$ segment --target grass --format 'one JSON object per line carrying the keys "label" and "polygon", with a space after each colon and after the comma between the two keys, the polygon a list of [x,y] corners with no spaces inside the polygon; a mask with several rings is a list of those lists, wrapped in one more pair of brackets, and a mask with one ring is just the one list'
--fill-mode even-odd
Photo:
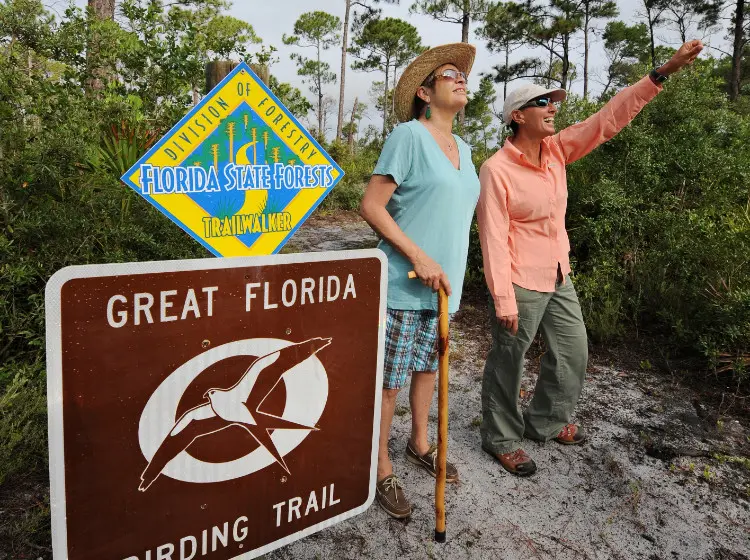
{"label": "grass", "polygon": [[715,477],[716,476],[715,472],[712,471],[708,465],[705,465],[703,473],[703,477],[707,482],[711,482]]}
{"label": "grass", "polygon": [[632,509],[633,513],[637,513],[642,499],[642,489],[640,481],[631,481],[629,484],[631,494],[627,501],[628,501]]}
{"label": "grass", "polygon": [[40,467],[46,468],[47,449],[46,414],[46,403],[45,386],[43,381],[31,381],[31,377],[26,376],[27,371],[23,370],[16,373],[0,398],[0,489],[4,486],[6,480],[17,473],[32,472]]}
{"label": "grass", "polygon": [[750,458],[746,457],[734,456],[725,455],[716,453],[712,456],[721,463],[727,463],[736,464],[743,467],[749,471],[750,471]]}
{"label": "grass", "polygon": [[[0,559],[51,558],[50,543],[50,515],[48,485],[47,441],[46,422],[46,398],[44,381],[31,381],[29,368],[20,368],[0,396],[0,513]],[[6,558],[3,553],[10,554]]]}

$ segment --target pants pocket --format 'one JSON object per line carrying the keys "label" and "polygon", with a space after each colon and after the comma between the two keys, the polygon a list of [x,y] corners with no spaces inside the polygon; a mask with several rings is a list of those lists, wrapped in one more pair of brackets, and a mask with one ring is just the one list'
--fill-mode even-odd
{"label": "pants pocket", "polygon": [[514,284],[513,286],[515,294],[516,300],[520,315],[523,310],[522,307],[529,307],[534,308],[538,306],[545,296],[545,294],[541,292],[526,289]]}

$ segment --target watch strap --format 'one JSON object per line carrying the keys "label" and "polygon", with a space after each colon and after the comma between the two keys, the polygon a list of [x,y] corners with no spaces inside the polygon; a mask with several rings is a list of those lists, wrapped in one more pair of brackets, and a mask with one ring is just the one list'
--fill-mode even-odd
{"label": "watch strap", "polygon": [[649,74],[652,79],[657,83],[662,83],[667,80],[667,76],[659,73],[656,69],[652,69]]}

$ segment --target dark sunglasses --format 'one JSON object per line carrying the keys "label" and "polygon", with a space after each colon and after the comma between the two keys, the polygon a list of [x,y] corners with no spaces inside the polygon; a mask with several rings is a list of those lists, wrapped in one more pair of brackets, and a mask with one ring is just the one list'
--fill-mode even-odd
{"label": "dark sunglasses", "polygon": [[556,106],[556,102],[554,102],[549,98],[537,98],[539,99],[534,99],[521,106],[518,110],[533,107],[546,107],[551,104]]}
{"label": "dark sunglasses", "polygon": [[468,83],[468,79],[466,74],[464,72],[451,69],[445,69],[439,74],[433,74],[430,79],[430,82],[433,82],[439,79],[446,79],[454,81],[461,77],[465,83]]}

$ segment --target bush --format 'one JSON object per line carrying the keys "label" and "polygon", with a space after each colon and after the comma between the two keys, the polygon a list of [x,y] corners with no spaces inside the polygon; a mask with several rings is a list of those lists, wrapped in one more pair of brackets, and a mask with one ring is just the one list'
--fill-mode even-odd
{"label": "bush", "polygon": [[379,149],[358,147],[358,151],[353,155],[346,145],[340,142],[335,142],[326,148],[331,156],[345,172],[345,176],[333,189],[320,206],[322,211],[345,210],[357,210],[361,201],[365,189],[379,156]]}
{"label": "bush", "polygon": [[123,116],[138,122],[142,115],[118,111],[118,121],[111,122],[102,117],[110,114],[110,100],[88,98],[75,83],[47,80],[45,67],[34,67],[35,75],[28,79],[11,60],[0,60],[0,81],[3,93],[0,99],[0,334],[0,485],[18,475],[29,476],[40,470],[46,479],[45,348],[44,288],[47,280],[55,272],[67,265],[199,257],[208,256],[206,251],[118,180],[117,175],[103,172],[108,166],[91,166],[87,158],[101,148],[101,132],[121,123]]}
{"label": "bush", "polygon": [[43,368],[41,364],[4,366],[0,370],[0,375],[9,378],[4,392],[0,397],[0,486],[10,474],[23,470],[29,472],[46,469],[47,452],[46,413],[46,395]]}
{"label": "bush", "polygon": [[[675,349],[698,351],[709,358],[725,353],[740,355],[750,351],[750,320],[748,292],[750,288],[750,215],[747,207],[750,194],[750,118],[736,113],[721,92],[721,81],[712,77],[713,61],[699,61],[696,66],[673,77],[663,90],[630,125],[614,139],[568,168],[569,201],[568,224],[575,261],[576,281],[590,332],[604,341],[622,332],[623,327],[633,327],[666,336]],[[561,120],[576,120],[596,109],[574,98],[561,113]]]}

